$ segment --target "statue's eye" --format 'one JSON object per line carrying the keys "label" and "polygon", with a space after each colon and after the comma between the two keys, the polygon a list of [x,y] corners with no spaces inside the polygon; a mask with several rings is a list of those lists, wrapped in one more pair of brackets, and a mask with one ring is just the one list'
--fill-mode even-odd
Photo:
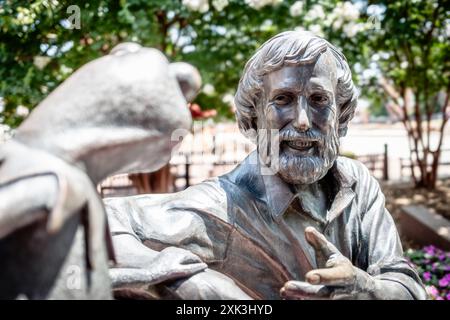
{"label": "statue's eye", "polygon": [[273,101],[278,105],[286,105],[291,103],[293,99],[292,97],[288,95],[281,94],[277,96],[276,96]]}
{"label": "statue's eye", "polygon": [[328,105],[329,101],[329,99],[326,95],[320,94],[314,94],[312,95],[311,95],[309,99],[310,99],[311,103],[317,105]]}

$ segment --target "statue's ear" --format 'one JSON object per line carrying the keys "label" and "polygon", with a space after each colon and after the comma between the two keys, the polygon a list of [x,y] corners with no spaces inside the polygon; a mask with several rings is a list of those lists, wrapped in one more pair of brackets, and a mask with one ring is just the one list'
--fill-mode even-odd
{"label": "statue's ear", "polygon": [[339,112],[339,118],[338,120],[339,124],[338,131],[339,137],[343,137],[346,135],[348,128],[348,124],[353,117],[354,117],[355,111],[357,105],[358,97],[356,93],[354,93],[351,98],[340,107]]}
{"label": "statue's ear", "polygon": [[257,141],[257,118],[255,117],[245,116],[239,113],[239,111],[236,111],[235,114],[237,120],[238,126],[242,134],[247,138],[254,143],[258,142]]}
{"label": "statue's ear", "polygon": [[201,87],[202,83],[200,74],[198,70],[193,66],[187,63],[181,62],[177,62],[175,63],[171,63],[169,66],[170,73],[175,77],[187,102],[192,102],[197,95]]}

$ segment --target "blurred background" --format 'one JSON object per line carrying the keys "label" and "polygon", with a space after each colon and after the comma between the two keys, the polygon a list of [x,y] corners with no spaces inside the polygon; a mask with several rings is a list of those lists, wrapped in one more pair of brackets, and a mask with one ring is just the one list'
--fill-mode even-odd
{"label": "blurred background", "polygon": [[244,64],[256,49],[271,36],[286,30],[308,30],[327,39],[343,51],[353,71],[353,79],[360,91],[358,110],[346,136],[341,142],[341,154],[362,161],[379,181],[386,196],[386,205],[397,223],[407,257],[416,264],[432,299],[450,299],[450,128],[446,125],[450,115],[449,99],[450,89],[450,2],[437,0],[381,1],[195,0],[149,0],[59,1],[55,0],[23,1],[0,0],[0,144],[14,135],[14,130],[38,103],[75,70],[89,61],[108,53],[118,42],[131,41],[160,49],[172,61],[186,61],[196,66],[202,74],[203,86],[199,96],[190,106],[194,121],[191,134],[186,137],[169,164],[157,172],[108,177],[98,188],[104,197],[148,193],[164,193],[178,191],[210,177],[222,174],[232,169],[255,147],[239,133],[234,120],[233,98]]}

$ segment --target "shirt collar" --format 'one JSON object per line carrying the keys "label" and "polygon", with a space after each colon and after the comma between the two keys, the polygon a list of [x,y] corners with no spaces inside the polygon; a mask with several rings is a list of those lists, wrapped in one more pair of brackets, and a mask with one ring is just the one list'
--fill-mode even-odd
{"label": "shirt collar", "polygon": [[[334,198],[330,208],[327,212],[326,219],[328,223],[338,217],[346,207],[350,204],[354,197],[353,185],[355,184],[356,180],[350,173],[346,171],[344,167],[340,162],[338,158],[330,169],[327,174],[336,184],[336,190]],[[291,188],[289,184],[283,181],[278,174],[264,174],[262,178],[265,190],[266,203],[273,217],[277,222],[280,219],[292,203],[298,196]],[[264,168],[264,170],[270,170],[259,161],[259,172]]]}

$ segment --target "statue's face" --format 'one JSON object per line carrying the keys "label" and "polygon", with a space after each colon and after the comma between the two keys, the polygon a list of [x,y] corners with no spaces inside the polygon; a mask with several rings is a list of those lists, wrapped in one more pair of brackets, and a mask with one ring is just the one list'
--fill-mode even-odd
{"label": "statue's face", "polygon": [[279,160],[275,159],[273,153],[269,152],[266,159],[262,150],[268,147],[260,144],[269,139],[259,139],[260,154],[266,163],[278,161],[278,173],[282,179],[291,184],[310,184],[322,178],[331,167],[338,154],[339,138],[337,131],[337,107],[335,101],[335,90],[337,82],[335,63],[330,53],[324,52],[315,63],[301,66],[286,66],[264,76],[264,93],[258,111],[257,125],[260,134],[266,134],[259,129],[274,129],[279,130]]}

